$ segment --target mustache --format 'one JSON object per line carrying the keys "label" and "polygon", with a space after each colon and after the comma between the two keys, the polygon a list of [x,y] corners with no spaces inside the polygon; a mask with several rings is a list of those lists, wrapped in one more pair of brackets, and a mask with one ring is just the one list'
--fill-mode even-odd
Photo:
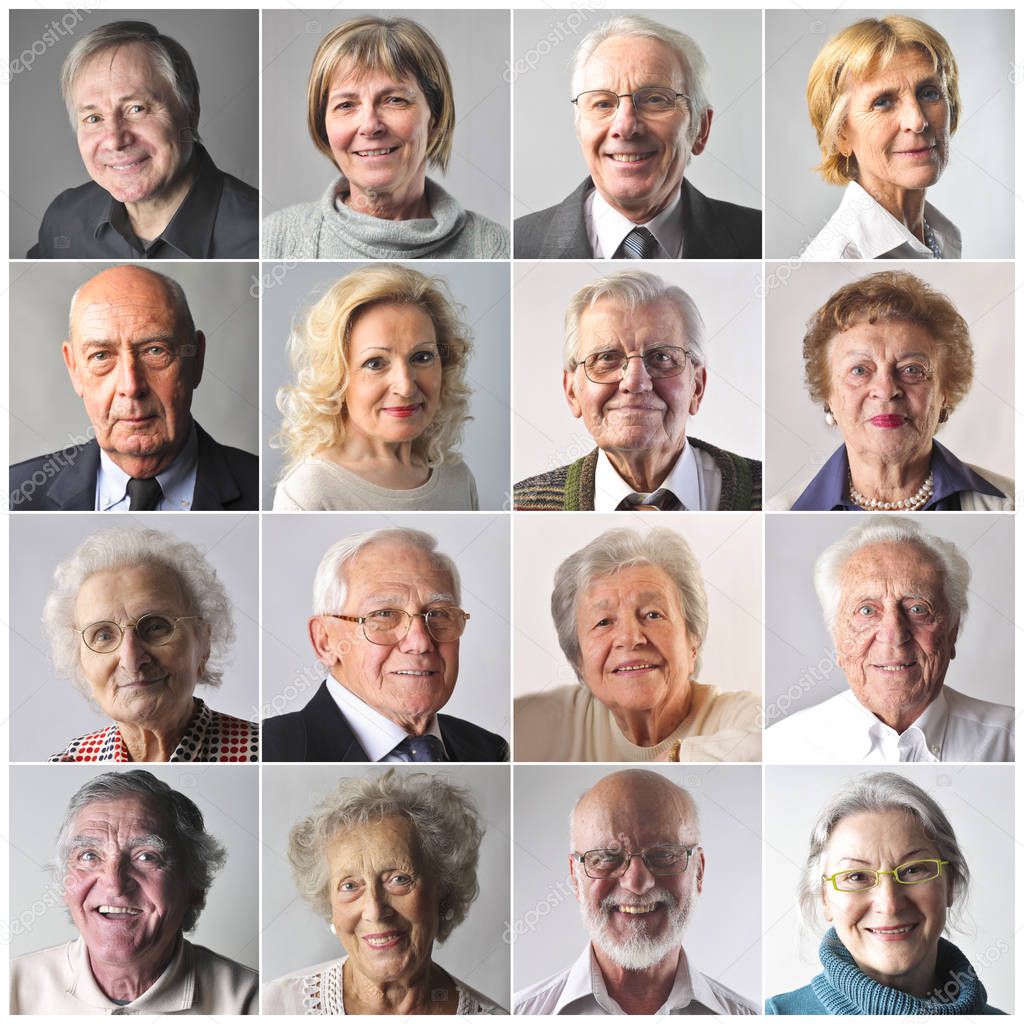
{"label": "mustache", "polygon": [[678,910],[679,902],[675,895],[666,889],[660,887],[656,887],[639,896],[633,895],[627,899],[613,895],[609,895],[602,899],[599,905],[600,910],[608,915],[614,912],[620,905],[644,905],[652,903],[662,903],[670,910]]}

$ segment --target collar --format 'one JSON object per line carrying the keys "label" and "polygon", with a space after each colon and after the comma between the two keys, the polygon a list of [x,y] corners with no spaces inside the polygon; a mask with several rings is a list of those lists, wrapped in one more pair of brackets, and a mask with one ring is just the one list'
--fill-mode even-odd
{"label": "collar", "polygon": [[[692,445],[686,443],[661,486],[674,494],[688,510],[699,510],[704,508],[702,482],[698,464]],[[623,499],[634,493],[634,489],[622,478],[614,467],[605,451],[599,449],[595,473],[594,511],[613,512]]]}
{"label": "collar", "polygon": [[120,1014],[124,1012],[154,1014],[188,1011],[192,1007],[195,988],[195,973],[190,943],[179,936],[177,945],[170,961],[164,971],[148,990],[128,1004],[119,1004],[108,998],[99,986],[92,973],[84,940],[80,937],[67,944],[67,954],[69,972],[68,993],[88,1006],[109,1013]]}
{"label": "collar", "polygon": [[[164,494],[158,509],[186,511],[191,509],[194,495],[198,460],[198,439],[194,419],[190,426],[189,436],[182,450],[168,467],[156,477]],[[128,511],[130,502],[127,493],[127,484],[130,478],[101,448],[99,470],[97,476],[96,509],[100,511]]]}
{"label": "collar", "polygon": [[[346,719],[357,741],[365,752],[368,760],[372,762],[385,761],[396,746],[409,735],[404,729],[361,700],[329,673],[325,682],[329,693]],[[440,730],[438,718],[435,713],[426,732],[444,743]]]}
{"label": "collar", "polygon": [[197,142],[194,146],[193,162],[195,176],[189,191],[161,234],[143,246],[132,229],[126,207],[111,196],[109,203],[101,211],[92,236],[97,239],[106,230],[114,230],[137,249],[140,257],[149,257],[161,245],[174,249],[180,258],[196,259],[208,257],[223,186],[223,178],[204,147]]}
{"label": "collar", "polygon": [[678,258],[682,255],[683,239],[682,194],[677,192],[676,201],[645,224],[638,225],[607,203],[595,187],[588,195],[585,201],[584,214],[589,239],[594,258],[612,258],[629,232],[638,226],[644,226],[654,235],[662,250],[656,258]]}
{"label": "collar", "polygon": [[[930,469],[934,479],[934,493],[923,510],[959,510],[958,495],[963,492],[976,492],[997,496],[1004,496],[1001,491],[956,457],[937,440],[933,439]],[[850,501],[847,491],[849,468],[845,445],[840,445],[792,506],[792,511],[813,511],[830,510],[851,511],[860,509]]]}

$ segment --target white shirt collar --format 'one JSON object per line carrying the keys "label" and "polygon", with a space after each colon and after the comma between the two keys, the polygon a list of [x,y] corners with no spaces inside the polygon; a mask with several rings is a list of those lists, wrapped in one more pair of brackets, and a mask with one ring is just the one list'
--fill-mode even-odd
{"label": "white shirt collar", "polygon": [[[398,725],[364,702],[329,674],[326,680],[328,691],[346,719],[356,739],[371,762],[398,761],[397,757],[391,757],[393,749],[409,735]],[[436,714],[425,733],[435,736],[444,746]]]}
{"label": "white shirt collar", "polygon": [[[687,510],[700,510],[704,508],[704,491],[700,466],[691,445],[685,445],[660,487],[670,490],[680,500]],[[634,493],[633,488],[620,476],[603,450],[599,450],[595,474],[594,510],[602,512],[614,511],[623,499]]]}
{"label": "white shirt collar", "polygon": [[612,259],[626,237],[636,226],[644,226],[654,235],[661,249],[655,258],[681,258],[683,245],[682,194],[680,190],[674,203],[643,225],[637,225],[605,201],[598,190],[594,188],[588,193],[584,205],[584,217],[589,241],[594,258]]}
{"label": "white shirt collar", "polygon": [[89,964],[88,953],[84,940],[80,937],[68,944],[68,962],[71,973],[69,992],[86,1005],[113,1015],[146,1013],[153,1014],[182,1012],[191,1008],[194,998],[195,980],[190,947],[179,934],[177,945],[170,961],[162,973],[148,989],[128,1004],[119,1004],[107,997],[96,981]]}
{"label": "white shirt collar", "polygon": [[[158,510],[185,511],[191,510],[197,474],[198,439],[194,421],[192,421],[189,436],[182,450],[169,466],[156,476],[164,496],[157,506]],[[131,477],[113,461],[105,451],[101,449],[99,470],[97,474],[96,511],[129,511],[131,503],[126,488]]]}

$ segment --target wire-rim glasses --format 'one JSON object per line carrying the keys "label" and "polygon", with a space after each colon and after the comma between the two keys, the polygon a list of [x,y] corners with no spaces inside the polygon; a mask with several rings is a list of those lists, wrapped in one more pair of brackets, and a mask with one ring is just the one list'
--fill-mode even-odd
{"label": "wire-rim glasses", "polygon": [[688,359],[692,359],[690,352],[681,346],[656,346],[642,353],[627,355],[622,349],[609,349],[601,350],[588,354],[578,365],[583,365],[585,376],[594,383],[607,383],[618,382],[625,376],[630,360],[641,359],[648,376],[653,380],[668,379],[679,375],[684,372]]}
{"label": "wire-rim glasses", "polygon": [[376,609],[363,616],[356,616],[328,613],[328,617],[360,624],[365,639],[371,643],[383,646],[392,646],[404,639],[411,627],[412,619],[416,617],[422,618],[426,629],[435,642],[442,643],[454,641],[462,636],[470,614],[455,606],[436,606],[421,612],[409,613],[403,609],[391,608]]}
{"label": "wire-rim glasses", "polygon": [[679,107],[679,99],[690,103],[691,97],[665,87],[645,87],[631,93],[617,94],[610,90],[587,90],[570,99],[582,116],[590,120],[605,120],[614,116],[622,98],[629,98],[637,115],[643,117],[661,117],[675,112]]}
{"label": "wire-rim glasses", "polygon": [[112,620],[103,620],[91,623],[80,629],[73,627],[74,632],[78,633],[87,647],[95,653],[104,654],[112,653],[121,647],[126,630],[133,629],[138,640],[151,647],[165,645],[172,640],[181,621],[201,618],[195,615],[172,617],[157,613],[146,613],[133,622],[128,622],[123,625]]}
{"label": "wire-rim glasses", "polygon": [[618,878],[625,874],[633,858],[640,857],[648,871],[655,876],[669,876],[683,874],[686,870],[693,853],[699,846],[684,847],[680,845],[664,844],[633,853],[629,853],[622,849],[598,849],[572,854],[573,858],[582,864],[585,874],[592,879]]}

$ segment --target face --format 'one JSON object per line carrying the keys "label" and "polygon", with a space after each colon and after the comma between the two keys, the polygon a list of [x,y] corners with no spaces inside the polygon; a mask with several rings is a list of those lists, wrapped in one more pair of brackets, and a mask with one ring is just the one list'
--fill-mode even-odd
{"label": "face", "polygon": [[439,898],[435,878],[428,872],[411,823],[405,818],[392,817],[369,823],[337,835],[327,846],[332,920],[337,937],[350,957],[349,964],[357,973],[377,985],[419,977],[429,969],[431,954],[439,923]]}
{"label": "face", "polygon": [[948,162],[950,110],[942,78],[923,51],[911,47],[897,53],[885,68],[863,79],[853,78],[847,88],[848,112],[845,126],[840,135],[840,151],[853,153],[857,162],[859,184],[886,207],[907,190],[925,189],[937,181]]}
{"label": "face", "polygon": [[[424,726],[449,701],[455,685],[459,666],[459,640],[442,643],[433,640],[420,617],[414,618],[404,639],[392,646],[375,645],[366,640],[360,625],[320,615],[310,621],[310,635],[318,655],[338,681],[367,704],[404,728]],[[348,593],[341,613],[360,617],[382,608],[398,608],[416,614],[434,606],[455,604],[453,581],[426,551],[400,542],[377,542],[364,547],[347,566]]]}
{"label": "face", "polygon": [[849,560],[840,574],[841,596],[834,633],[839,664],[859,702],[888,725],[902,733],[940,693],[949,662],[954,657],[958,623],[952,619],[946,603],[942,573],[917,545],[908,543],[882,543],[861,548]]}
{"label": "face", "polygon": [[132,204],[160,200],[180,185],[194,149],[191,128],[166,82],[154,70],[144,48],[137,43],[103,51],[86,63],[74,82],[73,93],[77,138],[81,156],[92,179],[119,202]]}
{"label": "face", "polygon": [[944,403],[938,347],[927,330],[915,323],[897,321],[870,323],[864,321],[839,334],[829,343],[830,387],[828,402],[849,450],[870,457],[883,457],[886,462],[900,464],[929,454]]}
{"label": "face", "polygon": [[[95,653],[79,639],[81,670],[94,699],[111,720],[157,729],[177,727],[191,712],[193,691],[209,656],[209,633],[200,621],[189,619],[178,623],[168,644],[152,647],[139,640],[134,629],[126,630],[118,650],[107,654]],[[156,565],[140,565],[129,568],[96,573],[86,579],[79,591],[74,613],[78,629],[99,621],[111,621],[120,624],[133,623],[147,613],[157,612],[173,619],[190,613],[176,575]]]}
{"label": "face", "polygon": [[68,859],[64,901],[95,965],[100,963],[109,968],[159,972],[170,959],[189,906],[198,901],[198,894],[190,892],[171,840],[173,829],[141,796],[127,796],[89,804],[78,813],[71,831],[72,848]]}
{"label": "face", "polygon": [[340,68],[329,86],[325,119],[325,128],[334,160],[351,187],[351,203],[356,209],[363,202],[369,210],[379,205],[379,197],[386,196],[397,202],[415,200],[423,195],[428,144],[433,124],[427,99],[413,78],[394,79],[382,72],[355,73]]}
{"label": "face", "polygon": [[[947,910],[952,902],[952,882],[947,867],[939,878],[915,885],[898,884],[892,876],[883,877],[875,887],[863,892],[846,893],[835,891],[831,883],[822,883],[826,919],[833,924],[841,941],[864,973],[882,984],[921,996],[933,987],[938,940],[945,925]],[[893,869],[911,860],[941,857],[935,843],[927,837],[919,823],[905,811],[894,809],[877,812],[865,812],[845,817],[834,829],[825,855],[824,875],[851,868]]]}
{"label": "face", "polygon": [[63,355],[75,392],[81,397],[98,442],[116,464],[131,476],[150,477],[168,467],[187,441],[192,423],[190,412],[193,391],[201,380],[205,348],[204,336],[198,330],[192,338],[182,336],[173,304],[161,280],[142,268],[127,266],[102,272],[81,288],[71,316],[70,339],[63,344]]}
{"label": "face", "polygon": [[[646,222],[677,199],[689,157],[701,153],[706,145],[712,114],[708,111],[694,139],[690,117],[685,100],[670,114],[645,118],[636,116],[631,99],[621,99],[612,118],[596,122],[577,117],[576,129],[588,169],[598,191],[607,202],[635,222]],[[614,36],[599,44],[585,65],[577,87],[578,91],[609,90],[621,95],[647,87],[663,87],[687,94],[686,74],[678,58],[666,44],[656,39]]]}
{"label": "face", "polygon": [[[677,955],[693,905],[702,888],[705,865],[703,850],[695,850],[683,874],[654,877],[639,856],[631,859],[625,872],[620,878],[590,879],[579,862],[570,857],[572,884],[587,929],[596,948],[615,963],[630,970],[644,970],[671,955]],[[699,841],[695,822],[666,799],[660,789],[650,791],[642,785],[620,784],[615,777],[604,780],[578,807],[573,820],[572,847],[578,854],[601,848],[637,852],[662,844],[696,845]]]}
{"label": "face", "polygon": [[392,443],[410,442],[419,437],[435,418],[439,409],[443,372],[433,321],[421,307],[406,305],[382,305],[373,307],[360,315],[351,331],[348,349],[350,380],[345,396],[346,425],[353,432],[369,439]]}
{"label": "face", "polygon": [[689,633],[677,589],[664,569],[651,564],[625,568],[611,576],[597,579],[583,591],[577,602],[576,620],[581,652],[581,672],[585,683],[598,700],[614,713],[651,711],[661,713],[688,704],[698,645]]}
{"label": "face", "polygon": [[567,401],[574,416],[581,418],[594,441],[615,460],[614,455],[646,452],[653,458],[666,459],[681,451],[685,443],[687,420],[699,410],[706,383],[706,370],[694,368],[690,359],[681,375],[652,381],[640,359],[629,359],[625,374],[619,382],[596,384],[587,378],[582,363],[587,356],[605,349],[619,349],[629,355],[640,354],[657,345],[673,344],[687,349],[689,344],[681,314],[667,299],[630,311],[614,299],[602,299],[586,310],[580,318],[576,369],[564,373],[563,383]]}

